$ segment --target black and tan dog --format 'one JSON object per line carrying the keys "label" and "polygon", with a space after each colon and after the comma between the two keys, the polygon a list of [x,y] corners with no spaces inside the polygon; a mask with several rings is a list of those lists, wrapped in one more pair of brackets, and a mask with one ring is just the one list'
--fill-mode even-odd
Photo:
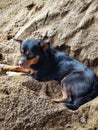
{"label": "black and tan dog", "polygon": [[19,62],[19,66],[13,66],[5,65],[1,65],[4,70],[8,70],[22,72],[29,74],[34,78],[39,81],[45,81],[56,80],[61,82],[62,88],[62,98],[58,99],[52,99],[53,101],[58,102],[62,102],[70,109],[74,110],[78,109],[81,105],[89,101],[94,98],[98,95],[98,78],[94,72],[94,71],[89,68],[80,62],[68,56],[66,53],[62,52],[59,51],[53,48],[49,42],[48,43],[37,39],[35,40],[29,40],[31,39],[26,40],[22,40],[14,39],[19,42],[20,42],[20,46],[21,58]]}

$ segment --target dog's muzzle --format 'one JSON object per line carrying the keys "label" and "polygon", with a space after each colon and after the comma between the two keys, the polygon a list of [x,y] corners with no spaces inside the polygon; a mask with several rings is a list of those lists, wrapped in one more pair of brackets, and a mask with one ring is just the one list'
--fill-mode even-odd
{"label": "dog's muzzle", "polygon": [[18,63],[19,66],[23,66],[24,62],[25,62],[26,58],[25,56],[22,56]]}

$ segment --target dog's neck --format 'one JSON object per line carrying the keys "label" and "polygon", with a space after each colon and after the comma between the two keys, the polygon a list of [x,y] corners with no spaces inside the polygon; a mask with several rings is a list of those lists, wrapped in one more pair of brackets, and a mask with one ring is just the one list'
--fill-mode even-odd
{"label": "dog's neck", "polygon": [[54,55],[52,51],[54,50],[47,50],[47,51],[40,55],[40,57],[38,63],[35,64],[30,66],[31,69],[34,69],[38,71],[44,69],[45,70],[49,70],[49,69],[54,67],[55,65],[56,67],[56,60]]}
{"label": "dog's neck", "polygon": [[68,61],[68,62],[72,60],[73,60],[73,59],[69,57],[66,53],[61,52],[53,48],[54,49],[48,50],[47,51],[47,52],[40,56],[42,56],[37,64],[31,66],[31,69],[33,69],[37,71],[37,74],[35,74],[37,80],[42,81],[57,80],[59,81],[60,80],[68,73],[70,73],[68,72],[72,70],[68,69],[68,65],[64,63],[66,62],[64,61]]}

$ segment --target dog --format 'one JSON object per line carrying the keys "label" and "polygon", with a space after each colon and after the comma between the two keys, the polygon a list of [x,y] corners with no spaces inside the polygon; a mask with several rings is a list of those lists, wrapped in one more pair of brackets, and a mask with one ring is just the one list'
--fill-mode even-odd
{"label": "dog", "polygon": [[32,40],[30,39],[23,40],[17,39],[13,39],[20,43],[20,48],[21,58],[19,61],[19,66],[16,66],[2,65],[2,69],[5,70],[7,70],[19,72],[31,75],[32,77],[40,82],[42,82],[54,80],[61,82],[62,89],[61,87],[62,95],[63,95],[62,98],[55,99],[55,98],[51,100],[57,103],[61,102],[70,109],[72,110],[76,110],[82,105],[96,97],[98,94],[98,78],[92,69],[87,67],[87,66],[75,59],[71,57],[67,54],[52,47],[52,44],[49,42],[45,42],[41,40],[37,39]]}

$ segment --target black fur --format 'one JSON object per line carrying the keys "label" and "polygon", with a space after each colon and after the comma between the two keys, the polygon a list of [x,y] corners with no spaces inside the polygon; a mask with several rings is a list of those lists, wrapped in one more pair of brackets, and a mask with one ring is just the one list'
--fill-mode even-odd
{"label": "black fur", "polygon": [[[74,110],[78,109],[81,105],[89,101],[94,98],[98,95],[98,78],[92,69],[88,68],[87,66],[80,62],[72,58],[65,53],[57,50],[52,47],[51,48],[51,44],[47,43],[42,44],[44,45],[42,46],[40,46],[41,41],[39,40],[24,40],[21,45],[20,50],[23,49],[25,50],[24,56],[26,52],[29,51],[31,52],[31,58],[36,55],[39,55],[40,57],[38,63],[35,64],[30,66],[30,69],[33,69],[37,71],[36,74],[32,75],[32,77],[41,82],[42,81],[47,81],[54,80],[61,81],[62,89],[64,89],[67,91],[68,95],[72,100],[70,101],[66,100],[62,102],[70,109]],[[48,45],[48,48],[45,50],[43,50],[43,46],[46,44]],[[27,59],[29,59],[28,56]]]}

